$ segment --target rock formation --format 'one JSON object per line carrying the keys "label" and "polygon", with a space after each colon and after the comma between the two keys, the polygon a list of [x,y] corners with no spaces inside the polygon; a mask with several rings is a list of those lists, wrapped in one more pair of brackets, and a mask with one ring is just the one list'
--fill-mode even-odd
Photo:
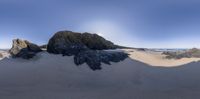
{"label": "rock formation", "polygon": [[26,40],[14,39],[13,42],[12,48],[9,50],[10,54],[14,57],[20,57],[25,59],[29,59],[35,56],[36,54],[37,53],[41,51],[42,51],[36,44],[30,43],[30,42]]}
{"label": "rock formation", "polygon": [[82,43],[84,44],[89,48],[95,50],[111,49],[115,49],[116,47],[113,43],[96,34],[84,33],[83,33],[81,37],[82,39]]}
{"label": "rock formation", "polygon": [[118,62],[122,61],[128,57],[128,54],[126,54],[122,52],[105,51],[104,51],[89,50],[87,51],[83,51],[79,53],[76,56],[75,54],[74,61],[76,65],[80,65],[84,63],[88,63],[86,64],[93,70],[100,70],[101,68],[101,63],[104,63],[110,65],[111,63],[109,62]]}
{"label": "rock formation", "polygon": [[97,70],[101,69],[101,63],[110,64],[110,62],[118,62],[123,60],[127,58],[128,56],[129,55],[123,52],[107,51],[102,51],[108,49],[114,49],[118,47],[111,42],[96,34],[84,33],[78,33],[70,31],[62,31],[58,32],[50,39],[48,44],[47,46],[47,50],[49,53],[58,54],[62,54],[63,56],[67,55],[68,56],[74,55],[74,62],[76,65],[80,65],[84,63],[87,63],[89,67],[93,70]]}
{"label": "rock formation", "polygon": [[104,39],[103,37],[99,36],[96,34],[83,33],[83,34],[70,31],[61,31],[59,32],[58,32],[50,39],[48,44],[47,47],[47,51],[50,53],[58,54],[69,55],[75,55],[81,51],[84,51],[90,49],[95,50],[112,49],[116,48],[114,44],[111,42]]}
{"label": "rock formation", "polygon": [[166,58],[173,59],[174,57],[174,59],[189,58],[200,58],[200,49],[194,48],[192,49],[191,49],[180,51],[171,52],[169,51],[163,52],[164,55],[166,55]]}

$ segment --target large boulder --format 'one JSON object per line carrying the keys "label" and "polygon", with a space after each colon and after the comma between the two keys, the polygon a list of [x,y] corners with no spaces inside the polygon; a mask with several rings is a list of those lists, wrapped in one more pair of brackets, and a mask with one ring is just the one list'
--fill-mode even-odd
{"label": "large boulder", "polygon": [[37,45],[30,42],[26,40],[16,39],[14,39],[13,42],[12,48],[9,50],[10,54],[14,57],[20,57],[25,59],[29,59],[35,56],[36,54],[37,53],[41,51],[42,51]]}
{"label": "large boulder", "polygon": [[50,39],[48,44],[47,47],[47,51],[50,53],[58,54],[69,55],[75,55],[80,52],[83,51],[90,49],[97,50],[110,49],[114,49],[115,47],[115,45],[111,42],[106,40],[102,37],[97,35],[97,34],[84,33],[80,33],[69,31],[62,31],[58,32]]}

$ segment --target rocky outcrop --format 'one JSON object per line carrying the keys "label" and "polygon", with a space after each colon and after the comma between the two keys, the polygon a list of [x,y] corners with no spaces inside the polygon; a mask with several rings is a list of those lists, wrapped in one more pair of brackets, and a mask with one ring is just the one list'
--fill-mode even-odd
{"label": "rocky outcrop", "polygon": [[27,44],[23,41],[19,39],[14,39],[16,40],[13,40],[12,48],[11,48],[9,52],[10,52],[10,54],[14,56],[18,54],[22,49],[27,48]]}
{"label": "rocky outcrop", "polygon": [[88,63],[86,64],[93,70],[100,70],[101,68],[101,63],[104,63],[110,65],[111,63],[109,62],[118,62],[122,61],[128,57],[128,54],[122,52],[106,51],[99,51],[93,50],[89,50],[87,51],[83,51],[77,54],[77,56],[76,54],[74,58],[74,62],[76,65],[80,65],[84,63]]}
{"label": "rocky outcrop", "polygon": [[83,33],[81,37],[82,39],[82,43],[84,44],[89,48],[95,50],[111,49],[115,49],[116,47],[113,43],[96,34],[84,33]]}
{"label": "rocky outcrop", "polygon": [[167,56],[166,57],[166,58],[173,59],[189,58],[200,58],[200,49],[194,48],[192,49],[191,49],[180,51],[176,51],[172,52],[168,51],[161,53]]}
{"label": "rocky outcrop", "polygon": [[62,54],[63,56],[67,55],[68,56],[74,55],[74,62],[76,65],[80,65],[84,63],[87,63],[89,67],[93,70],[97,70],[101,69],[101,63],[110,64],[112,64],[109,62],[118,62],[123,60],[127,58],[128,56],[129,55],[123,52],[109,51],[102,51],[108,49],[114,49],[118,47],[111,42],[96,34],[84,33],[78,33],[70,31],[61,31],[59,32],[58,32],[50,39],[48,44],[47,46],[47,50],[49,53],[58,54]]}
{"label": "rocky outcrop", "polygon": [[14,39],[13,42],[12,48],[9,50],[10,54],[14,57],[20,57],[25,59],[29,59],[35,56],[36,54],[37,53],[41,51],[42,51],[36,44],[30,43],[30,42],[26,40]]}
{"label": "rocky outcrop", "polygon": [[81,35],[80,33],[76,33],[69,31],[62,31],[64,32],[60,31],[62,32],[57,32],[49,41],[48,45],[47,46],[47,50],[49,53],[60,54],[67,55],[69,56],[74,55],[88,48],[82,43],[81,39]]}
{"label": "rocky outcrop", "polygon": [[75,55],[81,51],[84,51],[90,49],[95,50],[112,49],[116,48],[114,44],[111,42],[104,39],[103,37],[99,36],[96,34],[83,33],[83,34],[70,31],[61,31],[59,32],[58,32],[50,39],[48,44],[47,47],[47,51],[50,53],[58,54],[69,55]]}

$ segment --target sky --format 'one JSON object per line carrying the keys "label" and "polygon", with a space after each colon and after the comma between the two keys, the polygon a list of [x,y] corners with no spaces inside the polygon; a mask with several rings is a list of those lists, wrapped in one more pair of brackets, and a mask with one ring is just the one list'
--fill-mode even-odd
{"label": "sky", "polygon": [[133,47],[152,48],[189,48],[196,47],[200,48],[200,1],[196,0],[0,0],[0,48],[10,48],[12,45],[12,39],[20,38],[28,40],[39,45],[47,44],[50,37],[51,37],[58,31],[68,30],[78,32],[86,32],[95,33],[100,35],[116,44],[120,45]]}

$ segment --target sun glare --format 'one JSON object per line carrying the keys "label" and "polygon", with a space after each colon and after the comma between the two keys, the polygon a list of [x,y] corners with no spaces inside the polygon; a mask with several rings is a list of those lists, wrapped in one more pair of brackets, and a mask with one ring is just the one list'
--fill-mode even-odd
{"label": "sun glare", "polygon": [[92,22],[86,23],[82,25],[82,27],[83,25],[82,30],[87,30],[89,32],[96,33],[100,35],[106,35],[104,34],[108,35],[109,33],[112,34],[110,33],[114,34],[112,33],[117,33],[117,32],[119,28],[120,27],[116,26],[117,25],[111,22],[103,21],[96,21]]}
{"label": "sun glare", "polygon": [[[137,39],[135,35],[135,37],[131,36],[126,37],[128,36],[126,35],[130,35],[129,31],[124,27],[117,23],[112,21],[100,20],[99,21],[95,20],[97,21],[92,21],[85,23],[81,25],[80,31],[85,32],[95,33],[99,35],[104,37],[105,38],[114,42],[117,44],[126,45],[126,44],[130,44],[130,42],[132,42],[133,45],[136,39]],[[133,33],[130,34],[133,35]],[[130,41],[131,40],[132,40],[134,41]]]}

